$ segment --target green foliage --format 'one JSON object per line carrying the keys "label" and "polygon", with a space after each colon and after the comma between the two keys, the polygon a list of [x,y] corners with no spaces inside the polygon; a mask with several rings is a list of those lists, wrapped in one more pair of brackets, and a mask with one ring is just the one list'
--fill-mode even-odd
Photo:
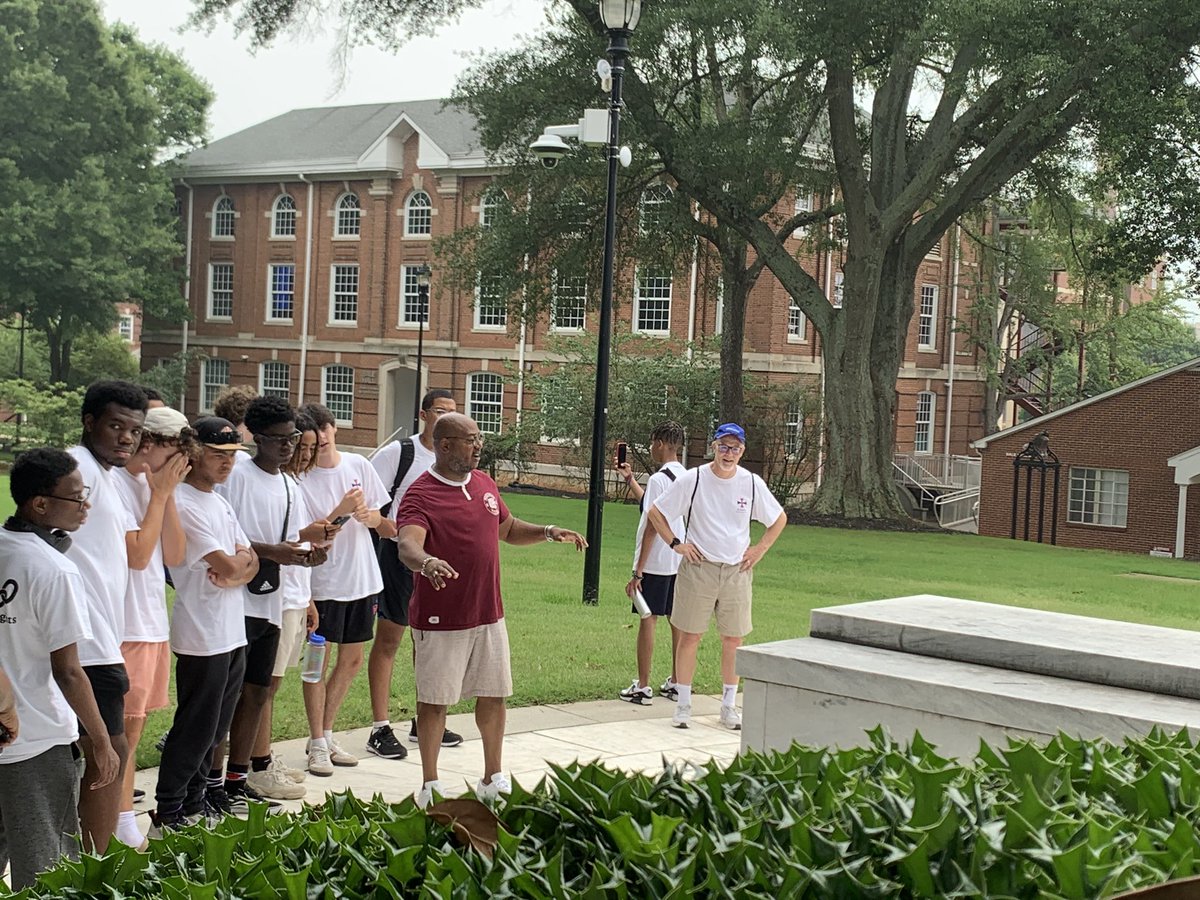
{"label": "green foliage", "polygon": [[168,358],[160,360],[159,365],[141,372],[135,379],[139,384],[156,389],[160,393],[167,404],[172,406],[177,403],[185,388],[188,375],[207,356],[202,350],[179,351]]}
{"label": "green foliage", "polygon": [[533,461],[533,456],[536,451],[536,435],[531,436],[529,427],[523,422],[519,425],[515,423],[507,426],[501,434],[487,434],[481,453],[479,468],[486,470],[495,481],[499,474],[499,463],[504,462],[511,464],[515,472],[513,481],[519,483]]}
{"label": "green foliage", "polygon": [[127,380],[136,380],[139,370],[138,360],[133,354],[128,343],[116,332],[99,333],[89,331],[83,333],[74,343],[69,385],[84,387],[96,380],[107,378]]}
{"label": "green foliage", "polygon": [[70,389],[61,384],[42,387],[22,379],[11,379],[0,382],[0,410],[4,411],[0,423],[0,441],[9,446],[45,446],[64,447],[76,443],[81,429],[80,414],[84,392],[83,388]]}
{"label": "green foliage", "polygon": [[88,856],[44,874],[22,899],[111,897],[226,898],[388,897],[521,898],[804,898],[903,897],[1092,898],[1196,874],[1200,840],[1192,824],[1200,806],[1196,747],[1183,731],[1171,736],[1158,731],[1119,745],[1060,736],[1043,745],[1021,739],[998,751],[982,744],[977,758],[964,766],[942,757],[918,734],[904,747],[876,729],[867,747],[839,751],[795,746],[784,753],[745,753],[728,765],[666,765],[659,776],[630,775],[594,764],[559,767],[531,791],[518,786],[496,811],[501,823],[493,858],[458,845],[450,830],[424,815],[410,799],[397,805],[340,794],[297,815],[266,816],[266,806],[255,804],[247,821],[230,817],[211,830],[196,826],[154,842],[144,856],[117,842],[104,857]]}
{"label": "green foliage", "polygon": [[22,127],[0,130],[0,314],[26,311],[30,325],[46,334],[52,381],[70,378],[72,344],[87,330],[107,332],[117,320],[113,303],[135,297],[152,316],[177,320],[186,314],[175,261],[181,253],[169,171],[158,160],[201,141],[211,93],[178,58],[161,47],[143,45],[126,26],[106,27],[95,0],[5,0],[0,21],[0,105],[8,122],[19,122]]}
{"label": "green foliage", "polygon": [[785,506],[794,505],[805,486],[811,484],[815,478],[820,437],[820,397],[816,386],[799,381],[788,384],[759,384],[757,379],[748,379],[747,392],[749,398],[746,421],[753,423],[750,436],[752,449],[761,455],[763,477],[774,496]]}

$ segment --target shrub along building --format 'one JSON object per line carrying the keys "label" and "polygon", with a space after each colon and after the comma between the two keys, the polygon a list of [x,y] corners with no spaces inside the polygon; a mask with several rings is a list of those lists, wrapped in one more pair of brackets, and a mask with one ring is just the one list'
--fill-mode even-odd
{"label": "shrub along building", "polygon": [[[141,351],[148,366],[187,347],[207,355],[187,388],[183,410],[192,415],[207,411],[226,384],[247,383],[296,403],[323,401],[337,417],[345,445],[368,449],[411,427],[416,387],[447,387],[485,432],[499,432],[539,402],[525,386],[526,373],[554,362],[546,340],[557,333],[595,329],[592,308],[600,285],[574,285],[575,295],[561,294],[553,316],[522,326],[481,279],[476,291],[459,291],[440,275],[433,241],[470,224],[488,224],[486,192],[496,170],[481,150],[471,117],[459,109],[430,101],[295,110],[214,142],[183,159],[176,193],[186,241],[187,295],[193,318],[186,328],[147,321]],[[955,265],[974,266],[970,251],[960,258],[948,237],[923,263],[917,282],[904,362],[897,384],[896,450],[911,455],[966,454],[972,440],[983,435],[983,381],[975,354],[956,336],[952,323],[972,299],[956,286]],[[615,329],[687,341],[710,337],[719,331],[718,271],[708,264],[655,275],[635,269],[619,274],[615,296]],[[753,288],[747,311],[743,366],[776,382],[805,381],[819,388],[822,367],[819,338],[768,271]],[[810,251],[798,235],[795,247],[836,306],[841,292],[840,254]],[[427,263],[434,271],[419,373],[417,369],[418,323],[422,318],[416,270]],[[553,476],[558,449],[540,449],[535,474]],[[799,210],[822,201],[806,194],[786,199]],[[817,427],[794,416],[789,429]],[[643,201],[670,187],[655,184]]]}
{"label": "shrub along building", "polygon": [[[1200,359],[1195,359],[976,441],[975,446],[982,454],[979,532],[990,536],[1026,538],[1037,540],[1040,523],[1043,542],[1051,542],[1052,530],[1059,545],[1200,558],[1200,427]],[[1031,473],[1022,466],[1015,489],[1018,454],[1041,432],[1048,432],[1049,453],[1041,456],[1048,465],[1045,495],[1036,446],[1024,458],[1035,465]],[[1057,462],[1059,489],[1055,497],[1053,465]],[[1027,500],[1026,476],[1033,475]]]}

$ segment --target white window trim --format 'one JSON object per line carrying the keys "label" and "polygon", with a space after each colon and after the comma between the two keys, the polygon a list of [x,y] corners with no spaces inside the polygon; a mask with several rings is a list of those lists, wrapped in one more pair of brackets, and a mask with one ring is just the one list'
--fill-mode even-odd
{"label": "white window trim", "polygon": [[834,273],[832,288],[832,294],[829,299],[832,306],[836,309],[841,309],[844,303],[844,285],[845,279],[844,272],[839,271]]}
{"label": "white window trim", "polygon": [[479,422],[474,410],[472,397],[474,381],[478,377],[496,378],[499,382],[499,391],[498,430],[494,432],[484,430],[481,423],[481,431],[488,435],[498,435],[504,432],[504,382],[502,377],[495,372],[479,371],[467,374],[465,398],[466,404],[466,414]]}
{"label": "white window trim", "polygon": [[[333,208],[333,227],[332,240],[350,242],[360,241],[363,221],[366,215],[361,200],[354,191],[348,191],[341,194],[336,198]],[[341,205],[344,199],[349,196],[354,196],[359,203],[358,213],[359,234],[339,234],[339,228]]]}
{"label": "white window trim", "polygon": [[[201,371],[200,394],[198,401],[201,413],[213,413],[213,404],[205,405],[207,391],[209,386],[209,367],[212,362],[220,362],[225,364],[225,380],[220,386],[226,388],[229,384],[230,370],[229,361],[221,358],[210,358],[202,361]],[[214,401],[216,394],[220,393],[219,389],[214,396]]]}
{"label": "white window trim", "polygon": [[633,283],[634,295],[632,324],[632,333],[641,334],[652,337],[669,337],[671,333],[670,326],[674,295],[674,273],[670,272],[668,278],[669,284],[667,302],[667,319],[668,325],[666,330],[648,329],[641,329],[638,324],[640,317],[641,306],[642,300],[640,286],[641,271],[635,268]]}
{"label": "white window trim", "polygon": [[[117,333],[122,339],[131,344],[133,343],[136,325],[133,313],[121,313],[118,317]],[[128,336],[124,335],[123,326],[128,322]]]}
{"label": "white window trim", "polygon": [[[216,266],[229,266],[232,272],[234,263],[230,262],[210,262],[208,264],[208,281],[206,303],[206,321],[217,322],[232,322],[233,318],[232,313],[227,316],[213,314],[214,304],[214,270]],[[236,300],[235,296],[231,301],[231,308]],[[231,286],[233,281],[231,276]]]}
{"label": "white window trim", "polygon": [[266,368],[270,365],[281,365],[286,367],[288,376],[288,383],[286,387],[288,400],[290,403],[291,391],[291,364],[285,361],[272,359],[263,361],[259,365],[258,391],[261,396],[266,396],[265,374]]}
{"label": "white window trim", "polygon": [[[1068,524],[1077,526],[1123,530],[1128,529],[1129,499],[1129,493],[1130,487],[1128,470],[1110,469],[1097,466],[1070,466],[1068,474],[1067,496],[1068,504],[1068,513],[1067,520]],[[1124,474],[1126,491],[1124,504],[1125,520],[1123,524],[1100,522],[1091,522],[1073,518],[1074,512],[1071,495],[1076,471],[1094,471],[1098,476],[1104,473]]]}
{"label": "white window trim", "polygon": [[[798,187],[795,195],[793,211],[793,215],[798,215],[802,213],[810,213],[815,210],[814,197],[812,191]],[[807,225],[795,228],[790,236],[793,238],[800,238],[804,237],[809,226]]]}
{"label": "white window trim", "polygon": [[[665,190],[665,195],[660,199],[654,201],[651,205],[655,215],[661,215],[661,211],[674,200],[674,191],[671,186],[662,182],[656,182],[647,186],[639,199],[639,211],[638,228],[640,234],[646,234],[646,216],[647,206],[646,197],[652,191],[658,194]],[[654,223],[654,227],[661,227],[661,223]]]}
{"label": "white window trim", "polygon": [[[937,332],[938,310],[940,302],[940,290],[937,284],[921,283],[918,301],[918,330],[917,337],[919,350],[936,350],[937,344]],[[932,288],[932,308],[929,317],[930,322],[929,333],[929,342],[921,343],[921,323],[925,316],[923,309],[925,292],[926,288]]]}
{"label": "white window trim", "polygon": [[[354,393],[357,382],[353,367],[340,363],[331,363],[321,367],[321,403],[334,414],[335,424],[339,427],[353,427],[354,405]],[[338,419],[328,401],[328,370],[335,367],[349,369],[351,373],[351,388],[350,392],[351,414],[350,419]]]}
{"label": "white window trim", "polygon": [[508,200],[507,196],[502,189],[491,186],[479,195],[479,224],[481,228],[487,228],[491,227],[491,223],[485,222],[485,217],[489,204],[489,198],[491,198],[491,207],[498,208],[500,203],[507,202]]}
{"label": "white window trim", "polygon": [[[914,421],[914,455],[924,456],[933,454],[936,443],[936,417],[937,395],[932,391],[921,391],[917,395],[916,417]],[[917,439],[919,429],[922,424],[928,424],[928,449],[919,449]],[[928,423],[922,423],[920,409],[921,397],[929,397]]]}
{"label": "white window trim", "polygon": [[209,212],[210,222],[210,242],[232,242],[236,240],[237,222],[241,215],[235,204],[232,211],[234,222],[234,235],[219,235],[216,233],[217,223],[217,206],[222,199],[229,199],[232,205],[233,199],[227,194],[221,194],[214,202]]}
{"label": "white window trim", "polygon": [[[806,314],[796,305],[790,296],[788,299],[788,318],[786,326],[786,342],[790,344],[807,344],[809,339],[807,326],[808,322]],[[791,319],[793,306],[800,317],[800,325],[799,334],[793,334],[791,331]]]}
{"label": "white window trim", "polygon": [[[338,328],[358,328],[361,297],[361,266],[357,263],[335,263],[330,265],[327,324],[331,327]],[[351,267],[358,269],[358,278],[355,295],[356,301],[356,313],[354,320],[340,320],[335,318],[335,307],[336,303],[335,292],[337,269]]]}
{"label": "white window trim", "polygon": [[554,287],[550,314],[549,329],[552,333],[561,334],[579,334],[586,331],[587,323],[586,301],[588,288],[586,276],[578,276],[584,278],[584,287],[582,323],[578,326],[560,327],[557,323],[557,313],[559,278],[557,269],[554,274]]}
{"label": "white window trim", "polygon": [[[404,317],[406,300],[405,289],[406,274],[411,269],[420,269],[421,264],[413,265],[405,264],[400,266],[400,275],[397,329],[416,332],[419,323],[406,321]],[[432,315],[432,295],[429,299],[429,308],[426,315],[422,330],[428,333],[430,329],[430,322]]]}
{"label": "white window trim", "polygon": [[[428,191],[422,189],[413,191],[406,200],[403,209],[404,224],[403,235],[404,239],[421,240],[431,240],[434,215],[435,211],[432,198]],[[414,233],[411,228],[411,215],[413,200],[422,193],[429,201],[429,206],[421,209],[428,209],[430,233]]]}
{"label": "white window trim", "polygon": [[[294,323],[296,304],[296,272],[297,268],[295,263],[279,262],[277,263],[268,263],[266,277],[266,289],[264,319],[264,324],[271,325],[290,325]],[[272,317],[273,301],[273,283],[274,269],[278,266],[291,266],[293,271],[292,307],[293,315],[287,318]]]}
{"label": "white window trim", "polygon": [[293,205],[293,215],[297,233],[299,229],[300,209],[294,198],[287,194],[280,194],[273,203],[269,213],[271,222],[270,231],[270,240],[275,241],[295,241],[297,237],[295,233],[288,235],[278,233],[276,229],[279,202],[286,197],[292,201]]}
{"label": "white window trim", "polygon": [[504,306],[504,323],[499,325],[487,324],[481,324],[480,315],[480,307],[483,276],[480,272],[477,276],[474,294],[473,313],[473,325],[472,330],[476,332],[493,333],[506,333],[508,328],[508,312],[507,305]]}

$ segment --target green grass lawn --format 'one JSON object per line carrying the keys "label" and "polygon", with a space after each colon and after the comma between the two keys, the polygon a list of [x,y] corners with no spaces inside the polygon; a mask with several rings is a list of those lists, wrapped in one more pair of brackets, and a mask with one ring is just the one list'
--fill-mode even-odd
{"label": "green grass lawn", "polygon": [[[756,571],[752,644],[806,635],[809,611],[814,607],[919,593],[927,593],[1182,628],[1196,628],[1200,567],[1194,563],[1096,551],[1073,550],[960,534],[863,532],[790,526]],[[637,622],[622,591],[632,563],[632,542],[638,515],[635,505],[610,504],[605,507],[601,602],[595,607],[581,605],[583,556],[563,545],[539,544],[524,548],[502,547],[503,588],[512,653],[515,706],[612,697],[634,677],[634,637]],[[515,515],[531,521],[584,529],[586,501],[508,494],[505,498]],[[274,726],[277,737],[297,737],[305,731],[299,679],[293,676],[279,693]],[[409,651],[401,649],[393,691],[393,721],[411,715],[414,704]],[[344,706],[339,727],[363,725],[372,721],[364,667]],[[718,643],[710,637],[702,646],[695,687],[703,692],[719,691]],[[661,624],[653,678],[664,679],[670,666],[668,628]],[[146,733],[155,738],[169,723],[169,712],[154,713]],[[1127,577],[1132,572],[1188,578],[1180,582]],[[0,512],[10,512],[6,480],[0,495]],[[143,748],[138,760],[144,765],[156,762],[156,754]]]}

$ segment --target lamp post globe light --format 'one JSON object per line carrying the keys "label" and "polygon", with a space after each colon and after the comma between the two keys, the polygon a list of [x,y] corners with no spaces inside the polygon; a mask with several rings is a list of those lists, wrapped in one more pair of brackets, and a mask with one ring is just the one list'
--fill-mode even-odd
{"label": "lamp post globe light", "polygon": [[611,82],[607,155],[607,188],[600,311],[587,522],[587,547],[584,568],[583,603],[590,605],[598,604],[599,590],[605,465],[607,455],[606,434],[612,318],[616,219],[617,177],[620,152],[619,125],[623,76],[629,51],[629,39],[640,18],[641,0],[599,0],[599,13],[609,33],[608,54],[611,66]]}
{"label": "lamp post globe light", "polygon": [[428,264],[423,264],[415,269],[418,298],[417,348],[415,378],[414,376],[414,409],[412,435],[415,436],[419,433],[422,390],[423,334],[428,320],[430,288],[432,270]]}

